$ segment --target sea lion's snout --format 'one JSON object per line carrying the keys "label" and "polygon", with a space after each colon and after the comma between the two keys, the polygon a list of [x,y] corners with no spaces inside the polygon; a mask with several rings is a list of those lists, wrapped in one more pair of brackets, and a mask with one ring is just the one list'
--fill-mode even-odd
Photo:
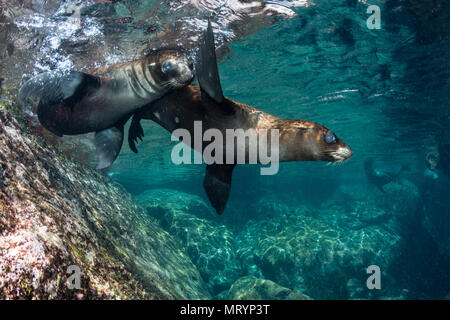
{"label": "sea lion's snout", "polygon": [[340,147],[335,151],[331,153],[333,154],[332,155],[335,160],[335,162],[341,162],[346,160],[350,158],[353,154],[353,152],[350,147],[346,146]]}

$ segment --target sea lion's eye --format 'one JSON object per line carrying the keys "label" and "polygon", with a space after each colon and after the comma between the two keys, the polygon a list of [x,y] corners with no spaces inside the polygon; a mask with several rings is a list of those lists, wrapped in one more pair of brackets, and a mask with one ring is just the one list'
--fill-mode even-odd
{"label": "sea lion's eye", "polygon": [[173,67],[173,63],[172,65],[171,61],[164,61],[161,67],[162,72],[165,73],[169,72]]}
{"label": "sea lion's eye", "polygon": [[326,134],[325,139],[328,144],[330,144],[335,143],[336,141],[336,136],[330,131]]}

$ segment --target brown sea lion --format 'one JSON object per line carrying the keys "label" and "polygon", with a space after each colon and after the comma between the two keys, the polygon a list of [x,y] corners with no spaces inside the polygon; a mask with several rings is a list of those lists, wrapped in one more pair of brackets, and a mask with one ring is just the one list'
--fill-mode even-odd
{"label": "brown sea lion", "polygon": [[39,120],[44,127],[58,136],[82,134],[90,132],[96,132],[95,143],[99,159],[98,169],[106,168],[114,161],[120,151],[123,140],[123,126],[134,111],[172,90],[182,87],[190,83],[194,77],[192,63],[184,53],[176,50],[161,50],[150,53],[142,59],[98,69],[83,72],[73,71],[59,71],[43,73],[25,83],[19,93],[19,98],[23,100],[29,97],[39,101],[37,112]]}
{"label": "brown sea lion", "polygon": [[[227,129],[253,129],[259,134],[270,135],[271,131],[278,130],[279,134],[279,161],[317,161],[340,162],[350,158],[354,152],[330,130],[319,124],[310,121],[282,119],[271,115],[250,106],[234,101],[223,96],[218,73],[213,34],[210,23],[204,35],[204,43],[200,46],[199,57],[196,67],[200,86],[190,85],[170,93],[151,104],[146,105],[135,113],[130,127],[129,138],[129,143],[132,150],[137,152],[135,144],[138,138],[142,139],[144,133],[139,121],[143,119],[153,120],[170,132],[180,128],[188,130],[193,137],[196,122],[201,121],[203,130],[214,129],[219,130],[225,137]],[[240,164],[235,156],[233,163],[224,160],[217,163],[207,164],[204,186],[207,195],[212,205],[219,214],[223,212],[230,193],[232,172],[236,164]],[[208,143],[192,146],[191,141],[182,141],[203,154]],[[251,157],[251,151],[249,145],[245,143],[241,147],[245,148],[246,162]],[[229,142],[224,140],[223,151]],[[271,143],[267,138],[266,143]],[[262,147],[260,141],[258,147]]]}

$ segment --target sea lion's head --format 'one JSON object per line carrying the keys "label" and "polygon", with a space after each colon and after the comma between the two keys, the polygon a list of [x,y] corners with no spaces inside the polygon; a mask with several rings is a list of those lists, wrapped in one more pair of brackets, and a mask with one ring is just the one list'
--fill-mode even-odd
{"label": "sea lion's head", "polygon": [[194,79],[193,64],[187,55],[180,51],[176,50],[160,50],[151,54],[148,58],[148,66],[155,81],[160,85],[166,88],[175,89],[183,87],[189,84]]}
{"label": "sea lion's head", "polygon": [[289,148],[285,151],[287,154],[287,158],[292,161],[317,161],[338,162],[342,162],[350,158],[353,154],[352,149],[339,138],[334,132],[323,126],[313,122],[300,120],[298,121],[290,121],[288,130],[283,130],[288,142]]}

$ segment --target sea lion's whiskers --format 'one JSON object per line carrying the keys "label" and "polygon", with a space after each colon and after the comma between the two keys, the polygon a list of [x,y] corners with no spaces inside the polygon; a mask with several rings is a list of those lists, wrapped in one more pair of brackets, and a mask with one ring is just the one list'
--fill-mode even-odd
{"label": "sea lion's whiskers", "polygon": [[160,83],[159,85],[164,88],[168,88],[172,86],[173,82],[174,82],[173,79],[171,79]]}

